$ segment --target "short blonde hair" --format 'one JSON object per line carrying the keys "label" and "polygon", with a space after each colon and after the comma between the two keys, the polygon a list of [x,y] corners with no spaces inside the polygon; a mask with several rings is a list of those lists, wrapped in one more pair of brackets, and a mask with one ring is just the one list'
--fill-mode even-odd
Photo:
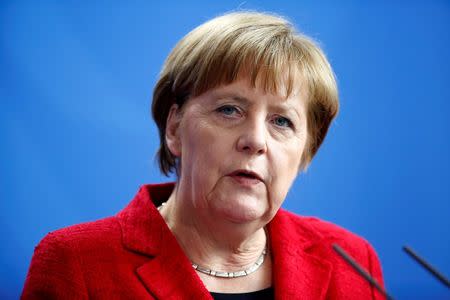
{"label": "short blonde hair", "polygon": [[153,93],[152,114],[159,130],[160,140],[160,147],[157,154],[161,171],[167,176],[177,168],[177,159],[168,149],[165,139],[166,123],[170,107],[175,103],[181,107],[189,97],[195,97],[215,87],[233,82],[241,76],[246,76],[254,87],[257,81],[266,92],[277,93],[284,92],[288,97],[300,77],[306,84],[308,99],[306,112],[307,116],[308,137],[300,168],[305,170],[323,142],[331,122],[337,114],[339,107],[337,87],[335,77],[330,65],[321,49],[309,38],[297,32],[286,19],[270,14],[254,12],[234,12],[217,17],[197,27],[178,42],[165,61]]}

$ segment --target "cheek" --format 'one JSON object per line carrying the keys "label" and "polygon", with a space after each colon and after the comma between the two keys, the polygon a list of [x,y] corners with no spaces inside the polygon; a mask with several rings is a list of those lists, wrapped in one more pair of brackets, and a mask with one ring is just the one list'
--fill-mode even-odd
{"label": "cheek", "polygon": [[305,146],[305,140],[295,140],[288,143],[283,144],[279,146],[279,157],[277,158],[279,167],[283,170],[279,170],[284,176],[293,177],[297,175],[302,158]]}
{"label": "cheek", "polygon": [[187,127],[184,131],[182,139],[182,165],[185,169],[186,173],[190,173],[190,176],[201,179],[201,181],[211,181],[220,175],[220,169],[223,164],[224,158],[229,151],[229,147],[226,136],[205,125],[200,124],[196,126]]}
{"label": "cheek", "polygon": [[272,185],[272,190],[271,194],[277,199],[276,202],[282,202],[286,196],[294,180],[298,174],[301,161],[301,157],[303,152],[304,143],[293,143],[290,145],[278,145],[278,149],[273,154],[271,160],[271,174],[274,174]]}

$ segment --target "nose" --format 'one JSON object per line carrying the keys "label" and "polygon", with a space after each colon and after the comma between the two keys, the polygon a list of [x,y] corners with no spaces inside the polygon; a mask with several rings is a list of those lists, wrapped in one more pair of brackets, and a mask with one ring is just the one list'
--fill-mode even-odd
{"label": "nose", "polygon": [[237,148],[239,152],[243,152],[254,155],[259,155],[263,154],[267,152],[267,134],[266,125],[264,120],[247,120],[246,124],[243,127],[241,132],[237,141]]}

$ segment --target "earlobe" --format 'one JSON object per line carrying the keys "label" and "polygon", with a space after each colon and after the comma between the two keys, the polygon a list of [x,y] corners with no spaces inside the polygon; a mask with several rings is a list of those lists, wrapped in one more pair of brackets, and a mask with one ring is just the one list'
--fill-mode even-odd
{"label": "earlobe", "polygon": [[166,128],[165,137],[168,148],[172,154],[177,157],[181,157],[181,143],[179,135],[179,127],[181,120],[181,113],[177,104],[173,104],[170,109],[167,119],[166,124]]}

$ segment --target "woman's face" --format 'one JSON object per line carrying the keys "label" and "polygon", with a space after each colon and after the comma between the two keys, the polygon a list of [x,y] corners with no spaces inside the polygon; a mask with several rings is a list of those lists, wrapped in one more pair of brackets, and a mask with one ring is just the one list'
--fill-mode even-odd
{"label": "woman's face", "polygon": [[174,105],[169,116],[166,137],[169,148],[173,154],[181,159],[181,168],[179,182],[179,190],[183,199],[191,202],[194,207],[205,212],[210,216],[235,223],[241,223],[255,221],[269,222],[281,205],[290,187],[298,172],[307,137],[307,125],[305,112],[306,92],[294,91],[289,98],[264,92],[260,87],[253,88],[247,80],[240,80],[210,90],[199,96],[190,99],[185,103],[181,113]]}

